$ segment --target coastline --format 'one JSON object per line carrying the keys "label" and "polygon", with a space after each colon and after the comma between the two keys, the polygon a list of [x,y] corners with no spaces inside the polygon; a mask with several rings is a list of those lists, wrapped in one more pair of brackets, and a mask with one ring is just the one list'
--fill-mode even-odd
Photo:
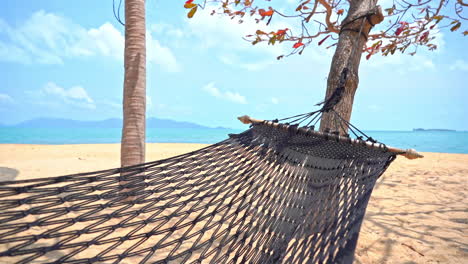
{"label": "coastline", "polygon": [[[468,173],[468,154],[453,154],[424,152],[425,159],[409,160],[399,157],[378,181],[369,203],[356,250],[356,263],[461,263],[468,258],[468,247],[466,237],[468,230],[468,184],[466,180]],[[37,145],[21,144],[0,144],[0,180],[16,180],[40,177],[47,177],[114,168],[119,166],[120,144]],[[203,148],[208,144],[181,143],[147,143],[146,161],[151,161],[170,157]]]}

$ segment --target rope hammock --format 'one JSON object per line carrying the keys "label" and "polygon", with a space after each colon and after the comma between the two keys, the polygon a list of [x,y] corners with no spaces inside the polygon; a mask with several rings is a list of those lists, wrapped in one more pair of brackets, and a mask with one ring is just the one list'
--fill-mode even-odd
{"label": "rope hammock", "polygon": [[317,132],[310,129],[242,117],[242,121],[253,123],[250,129],[221,142],[193,152],[163,160],[122,168],[50,178],[0,182],[0,263],[351,263],[364,213],[375,182],[397,155],[382,144]]}
{"label": "rope hammock", "polygon": [[[370,196],[376,181],[398,155],[414,158],[423,157],[414,151],[391,148],[379,143],[340,117],[333,108],[340,100],[344,90],[348,69],[344,67],[336,92],[327,99],[320,110],[287,118],[288,123],[258,120],[245,116],[238,118],[252,127],[241,134],[231,135],[228,139],[199,150],[167,159],[122,168],[56,177],[0,182],[0,263],[268,263],[352,263],[360,228]],[[324,133],[315,131],[314,126],[324,112],[335,113],[340,121],[337,127],[349,128],[355,138],[332,132]],[[307,122],[306,126],[298,127],[302,122]]]}

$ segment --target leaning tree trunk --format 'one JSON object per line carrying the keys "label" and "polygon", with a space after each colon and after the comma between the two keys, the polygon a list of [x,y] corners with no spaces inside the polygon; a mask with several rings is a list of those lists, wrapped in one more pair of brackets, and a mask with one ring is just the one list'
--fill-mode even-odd
{"label": "leaning tree trunk", "polygon": [[[383,21],[383,16],[380,7],[376,5],[378,0],[351,0],[348,15],[343,21],[342,25],[347,24],[344,28],[352,30],[345,30],[341,32],[335,53],[333,57],[327,83],[327,87],[325,99],[329,98],[338,86],[341,73],[347,65],[349,71],[347,80],[345,84],[345,90],[341,100],[333,109],[345,120],[349,122],[351,118],[351,114],[353,105],[354,97],[359,81],[358,73],[360,61],[362,53],[362,48],[366,41],[364,36],[359,36],[359,31],[363,22],[362,34],[367,36],[371,28],[371,23],[375,25]],[[343,123],[336,115],[331,112],[323,113],[320,126],[320,131],[324,131],[330,129],[330,131],[338,131],[342,135],[348,134],[348,126]],[[369,17],[370,22],[365,18],[359,19],[351,23],[347,23],[357,17],[367,14],[373,10],[375,14]],[[359,42],[357,47],[355,41]]]}
{"label": "leaning tree trunk", "polygon": [[124,83],[123,106],[123,126],[121,148],[121,166],[128,166],[145,162],[145,124],[146,102],[146,40],[145,17],[145,0],[125,0],[125,45],[124,58],[125,72]]}

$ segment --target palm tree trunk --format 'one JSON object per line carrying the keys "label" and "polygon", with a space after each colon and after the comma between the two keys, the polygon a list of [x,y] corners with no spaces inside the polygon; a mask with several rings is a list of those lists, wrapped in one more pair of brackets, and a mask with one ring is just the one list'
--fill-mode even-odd
{"label": "palm tree trunk", "polygon": [[145,162],[145,135],[146,101],[146,39],[145,16],[145,0],[125,0],[125,45],[124,58],[125,72],[124,83],[123,106],[123,126],[121,148],[121,167],[139,164]]}
{"label": "palm tree trunk", "polygon": [[[358,73],[360,61],[362,53],[362,48],[366,41],[365,37],[356,32],[360,30],[362,25],[362,33],[367,36],[372,27],[371,23],[375,25],[383,21],[383,16],[380,7],[376,6],[377,0],[351,0],[348,15],[345,19],[342,24],[343,25],[355,18],[368,13],[369,11],[374,10],[375,14],[369,18],[370,22],[366,18],[360,19],[346,25],[345,28],[353,30],[346,30],[341,32],[335,53],[333,57],[327,83],[327,89],[325,99],[329,98],[338,86],[341,73],[347,65],[349,68],[348,77],[345,86],[345,90],[342,99],[333,109],[345,120],[349,122],[351,118],[351,114],[353,105],[354,97],[359,81]],[[338,131],[342,135],[348,134],[348,128],[333,112],[323,113],[320,126],[320,131],[324,131],[328,129],[332,131]],[[356,41],[359,41],[358,46],[356,46]]]}

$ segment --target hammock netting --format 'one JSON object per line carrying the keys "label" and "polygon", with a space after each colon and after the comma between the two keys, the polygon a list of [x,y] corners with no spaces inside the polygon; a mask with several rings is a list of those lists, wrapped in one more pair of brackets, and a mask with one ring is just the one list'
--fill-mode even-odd
{"label": "hammock netting", "polygon": [[249,130],[197,151],[167,159],[129,167],[57,177],[4,182],[0,182],[0,263],[352,263],[360,228],[368,201],[376,181],[394,159],[396,155],[383,148],[370,148],[362,144],[341,142],[285,125],[275,127],[264,124],[255,124]]}

